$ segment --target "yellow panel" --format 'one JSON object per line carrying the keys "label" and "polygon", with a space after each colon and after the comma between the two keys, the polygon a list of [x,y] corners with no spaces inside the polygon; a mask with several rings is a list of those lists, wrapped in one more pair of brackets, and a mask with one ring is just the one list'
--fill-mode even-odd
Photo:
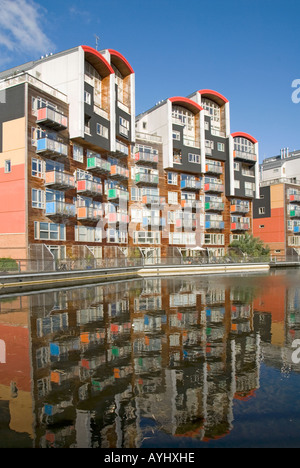
{"label": "yellow panel", "polygon": [[277,185],[271,186],[271,209],[282,208],[285,206],[285,200],[284,193],[285,193],[283,184],[279,184],[281,185]]}
{"label": "yellow panel", "polygon": [[[25,128],[25,117],[22,118],[6,122],[3,123],[3,137],[2,151],[5,152],[23,148],[25,148],[25,135],[26,137]],[[25,158],[25,152],[24,155]]]}

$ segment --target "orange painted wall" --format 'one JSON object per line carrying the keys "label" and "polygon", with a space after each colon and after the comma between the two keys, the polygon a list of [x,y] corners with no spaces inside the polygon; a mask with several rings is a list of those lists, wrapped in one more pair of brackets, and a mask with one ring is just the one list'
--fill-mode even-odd
{"label": "orange painted wall", "polygon": [[0,363],[0,385],[10,386],[11,381],[16,382],[16,383],[19,390],[27,391],[31,391],[31,376],[30,355],[29,330],[23,326],[13,326],[2,324],[0,324],[0,340],[4,340],[6,347],[6,363]]}
{"label": "orange painted wall", "polygon": [[[266,243],[285,243],[285,214],[284,207],[280,208],[275,208],[271,209],[271,217],[267,218],[253,219],[253,232],[255,237],[258,237]],[[264,225],[264,228],[260,228],[261,225]]]}
{"label": "orange painted wall", "polygon": [[24,164],[22,164],[12,167],[12,172],[8,174],[4,174],[4,169],[0,167],[0,233],[25,233],[25,182],[24,173],[25,169]]}

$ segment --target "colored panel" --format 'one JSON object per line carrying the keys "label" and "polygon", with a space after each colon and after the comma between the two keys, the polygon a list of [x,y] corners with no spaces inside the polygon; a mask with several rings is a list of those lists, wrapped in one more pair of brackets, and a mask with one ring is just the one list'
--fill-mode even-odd
{"label": "colored panel", "polygon": [[[267,218],[253,219],[253,232],[255,237],[259,237],[266,243],[285,243],[285,223],[284,208],[277,208],[271,210],[271,217]],[[265,228],[259,228],[262,224]]]}

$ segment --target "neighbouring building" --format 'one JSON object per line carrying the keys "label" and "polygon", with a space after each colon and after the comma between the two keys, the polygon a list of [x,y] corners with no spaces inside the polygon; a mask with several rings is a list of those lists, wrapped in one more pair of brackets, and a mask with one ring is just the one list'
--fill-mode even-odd
{"label": "neighbouring building", "polygon": [[211,90],[198,91],[186,98],[174,97],[161,102],[145,113],[135,117],[135,72],[123,55],[112,49],[99,51],[87,46],[80,46],[54,55],[50,55],[0,73],[0,255],[17,259],[52,259],[56,260],[140,255],[151,261],[162,258],[198,255],[199,251],[222,257],[231,241],[252,230],[252,201],[259,196],[258,142],[247,133],[231,133],[229,102],[223,95]]}
{"label": "neighbouring building", "polygon": [[300,254],[300,157],[300,151],[291,153],[286,150],[282,150],[280,156],[278,156],[264,160],[260,168],[260,199],[254,201],[253,224],[253,231],[255,236],[261,238],[270,248],[272,256],[282,259],[286,257],[298,257]]}

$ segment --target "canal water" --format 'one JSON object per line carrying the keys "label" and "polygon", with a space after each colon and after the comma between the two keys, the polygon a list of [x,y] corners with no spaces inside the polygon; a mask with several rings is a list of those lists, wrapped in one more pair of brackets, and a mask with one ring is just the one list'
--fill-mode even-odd
{"label": "canal water", "polygon": [[300,359],[299,344],[295,340],[300,339],[300,269],[273,271],[267,274],[224,276],[154,278],[9,296],[0,298],[0,447],[65,448],[176,448],[181,449],[227,447],[300,447]]}

